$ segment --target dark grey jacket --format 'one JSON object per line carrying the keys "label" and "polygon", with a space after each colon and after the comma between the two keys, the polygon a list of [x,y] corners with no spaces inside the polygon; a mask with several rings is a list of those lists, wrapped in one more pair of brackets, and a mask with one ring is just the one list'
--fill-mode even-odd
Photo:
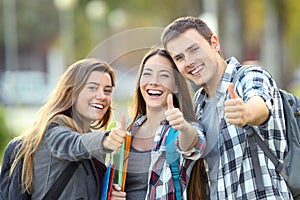
{"label": "dark grey jacket", "polygon": [[83,134],[78,133],[65,126],[56,126],[47,129],[43,140],[37,150],[34,157],[34,190],[32,195],[32,199],[41,199],[49,189],[58,177],[71,161],[80,161],[81,163],[74,173],[68,184],[61,195],[59,199],[68,199],[72,200],[81,199],[79,200],[87,199],[91,200],[96,199],[100,199],[100,195],[101,183],[92,160],[93,157],[104,163],[105,152],[103,148],[102,141],[105,134],[98,132],[94,132]]}

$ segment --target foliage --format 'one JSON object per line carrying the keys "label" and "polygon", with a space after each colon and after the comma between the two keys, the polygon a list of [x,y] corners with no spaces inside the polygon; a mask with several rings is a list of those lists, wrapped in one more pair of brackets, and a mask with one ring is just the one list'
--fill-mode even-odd
{"label": "foliage", "polygon": [[300,45],[299,47],[300,41],[300,31],[299,27],[300,9],[300,5],[298,0],[289,0],[285,2],[287,4],[286,7],[285,17],[286,21],[286,32],[285,37],[287,54],[288,58],[287,59],[292,65],[294,69],[300,65],[300,56],[299,58],[300,50]]}
{"label": "foliage", "polygon": [[4,110],[3,106],[0,105],[0,139],[1,137],[0,144],[0,159],[2,162],[2,158],[3,156],[4,150],[9,141],[13,137],[8,128],[6,124]]}

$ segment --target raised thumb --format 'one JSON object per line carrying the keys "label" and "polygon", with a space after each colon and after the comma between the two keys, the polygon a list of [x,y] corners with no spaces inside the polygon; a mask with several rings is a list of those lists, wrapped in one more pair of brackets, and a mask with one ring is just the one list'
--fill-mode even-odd
{"label": "raised thumb", "polygon": [[167,100],[168,110],[171,109],[175,108],[174,107],[173,102],[173,96],[174,95],[170,94],[167,96]]}
{"label": "raised thumb", "polygon": [[232,99],[234,99],[239,97],[234,90],[234,84],[232,83],[231,82],[228,86],[228,91],[231,98]]}
{"label": "raised thumb", "polygon": [[126,129],[126,115],[125,114],[121,114],[121,117],[120,121],[121,125],[121,129],[125,131]]}

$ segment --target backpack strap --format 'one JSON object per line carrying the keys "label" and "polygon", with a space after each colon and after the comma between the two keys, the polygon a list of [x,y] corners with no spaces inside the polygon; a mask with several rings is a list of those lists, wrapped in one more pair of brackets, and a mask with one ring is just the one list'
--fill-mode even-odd
{"label": "backpack strap", "polygon": [[166,139],[166,156],[167,162],[169,165],[171,169],[172,175],[174,182],[174,186],[175,190],[176,200],[180,200],[181,198],[181,187],[179,178],[180,176],[180,172],[178,167],[179,165],[179,155],[174,144],[174,140],[175,141],[178,134],[178,131],[173,129],[171,125]]}
{"label": "backpack strap", "polygon": [[52,186],[48,191],[44,197],[43,200],[45,200],[58,199],[63,191],[70,180],[73,174],[79,165],[81,163],[77,162],[71,162],[64,170],[57,179]]}

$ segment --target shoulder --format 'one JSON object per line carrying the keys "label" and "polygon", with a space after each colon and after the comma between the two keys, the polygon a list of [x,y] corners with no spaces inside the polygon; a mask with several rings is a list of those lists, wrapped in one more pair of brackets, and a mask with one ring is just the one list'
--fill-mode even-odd
{"label": "shoulder", "polygon": [[[240,81],[244,79],[249,80],[249,79],[254,80],[258,80],[259,78],[268,79],[272,79],[272,76],[265,67],[257,65],[245,65],[238,68],[236,68],[235,73],[234,71],[233,76],[234,80],[235,80]],[[234,82],[236,81],[232,81]]]}
{"label": "shoulder", "polygon": [[10,141],[7,145],[5,149],[4,156],[7,155],[11,155],[11,154],[16,152],[17,150],[18,149],[19,149],[22,143],[22,139],[20,138],[15,138],[11,140]]}
{"label": "shoulder", "polygon": [[47,137],[51,134],[52,135],[56,133],[60,133],[59,134],[66,132],[64,133],[72,132],[76,132],[74,131],[70,128],[71,127],[55,124],[57,123],[50,123],[47,127],[45,133],[45,137]]}

